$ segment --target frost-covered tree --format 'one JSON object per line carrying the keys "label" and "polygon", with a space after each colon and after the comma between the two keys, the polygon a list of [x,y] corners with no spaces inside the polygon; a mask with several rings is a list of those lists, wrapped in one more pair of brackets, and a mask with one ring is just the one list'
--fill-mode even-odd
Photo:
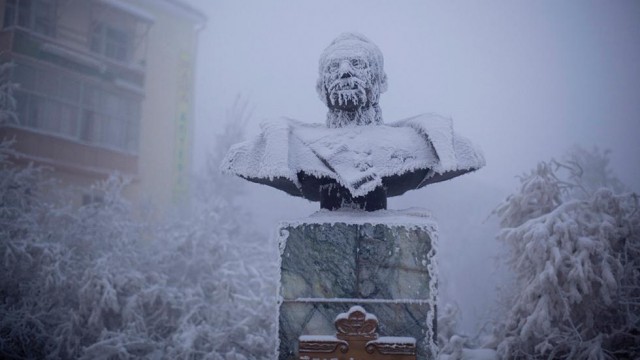
{"label": "frost-covered tree", "polygon": [[[275,348],[275,245],[271,251],[266,241],[251,231],[250,222],[234,198],[238,188],[217,173],[217,164],[205,175],[191,211],[185,211],[185,217],[163,221],[137,214],[121,194],[127,180],[114,176],[95,185],[93,190],[100,200],[78,207],[66,203],[63,190],[50,186],[46,170],[35,167],[18,167],[10,162],[11,145],[3,142],[0,152],[0,358],[97,359],[271,359]],[[236,142],[241,132],[231,124],[218,141]],[[222,151],[214,153],[209,160],[213,165],[219,161]],[[232,116],[245,114],[241,105]]]}
{"label": "frost-covered tree", "polygon": [[515,277],[515,284],[506,317],[498,328],[498,354],[507,359],[626,359],[640,358],[640,214],[637,194],[627,192],[608,168],[608,154],[599,150],[587,151],[576,148],[564,160],[539,163],[538,167],[522,177],[520,190],[506,199],[495,211],[500,218],[502,229],[498,236],[508,248],[507,262]]}
{"label": "frost-covered tree", "polygon": [[[197,180],[195,208],[188,218],[172,229],[176,234],[169,237],[183,239],[178,250],[189,255],[181,261],[167,261],[169,266],[166,272],[176,276],[177,281],[195,281],[194,273],[200,273],[198,282],[205,297],[198,298],[197,311],[184,319],[174,346],[168,354],[174,357],[189,358],[203,354],[222,359],[270,359],[274,356],[275,346],[276,280],[277,246],[252,230],[249,215],[238,199],[244,185],[240,180],[220,173],[219,168],[223,156],[231,144],[241,141],[242,131],[251,114],[246,101],[239,97],[227,114],[227,122],[223,132],[216,137],[213,151],[207,159],[205,175]],[[199,352],[193,351],[193,343],[203,346]],[[211,241],[213,233],[216,237],[215,242]]]}
{"label": "frost-covered tree", "polygon": [[487,332],[482,328],[477,335],[470,337],[457,332],[458,322],[461,318],[461,314],[459,306],[455,303],[446,303],[441,311],[439,311],[438,320],[438,343],[439,351],[437,359],[440,360],[497,360],[497,355],[494,349],[481,346],[486,343],[483,338]]}

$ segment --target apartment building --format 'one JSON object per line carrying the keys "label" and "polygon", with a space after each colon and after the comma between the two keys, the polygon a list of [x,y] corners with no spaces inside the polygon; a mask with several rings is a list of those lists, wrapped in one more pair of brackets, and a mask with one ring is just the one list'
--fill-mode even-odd
{"label": "apartment building", "polygon": [[20,163],[33,162],[50,167],[54,176],[78,189],[78,203],[88,201],[93,197],[89,185],[116,171],[133,179],[125,194],[135,202],[148,201],[160,207],[177,202],[186,197],[191,166],[194,119],[193,109],[195,64],[198,35],[207,20],[202,13],[179,0],[0,0],[0,61],[14,63],[11,79],[20,86],[16,92],[18,123],[0,128],[0,137],[15,137]]}

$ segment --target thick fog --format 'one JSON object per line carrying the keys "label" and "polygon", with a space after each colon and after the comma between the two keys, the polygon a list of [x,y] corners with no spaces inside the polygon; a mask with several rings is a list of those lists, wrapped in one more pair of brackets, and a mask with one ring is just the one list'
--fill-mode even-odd
{"label": "thick fog", "polygon": [[[495,241],[496,220],[489,216],[495,206],[519,185],[516,177],[534,167],[538,161],[561,157],[574,143],[589,148],[611,149],[611,166],[621,180],[637,192],[640,188],[640,142],[636,139],[640,133],[640,3],[633,1],[604,2],[558,1],[517,2],[507,1],[464,2],[388,1],[230,1],[189,0],[210,19],[200,35],[196,90],[196,164],[203,165],[206,153],[213,150],[215,134],[220,133],[226,110],[241,93],[255,109],[246,129],[246,136],[256,135],[261,120],[285,116],[305,122],[325,122],[326,108],[315,92],[319,55],[335,36],[348,30],[362,33],[378,45],[383,52],[390,89],[380,97],[383,117],[387,123],[429,111],[453,118],[455,131],[473,140],[484,152],[488,165],[477,172],[390,199],[389,208],[422,207],[431,210],[441,225],[441,298],[461,304],[465,330],[472,332],[492,306],[500,276],[495,264],[501,246]],[[249,183],[245,200],[262,232],[272,231],[280,219],[298,218],[314,212],[320,206],[266,187]]]}

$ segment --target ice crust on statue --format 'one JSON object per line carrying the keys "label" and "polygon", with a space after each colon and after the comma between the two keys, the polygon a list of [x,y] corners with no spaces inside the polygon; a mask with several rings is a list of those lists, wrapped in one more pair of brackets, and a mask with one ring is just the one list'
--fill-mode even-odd
{"label": "ice crust on statue", "polygon": [[[431,183],[442,181],[479,168],[484,165],[484,159],[480,151],[469,140],[453,133],[451,120],[432,114],[427,114],[386,125],[362,126],[335,129],[319,124],[306,124],[287,118],[261,124],[262,133],[253,139],[233,146],[221,165],[225,172],[238,175],[248,180],[273,186],[295,196],[301,196],[313,201],[319,201],[313,194],[305,193],[298,175],[302,173],[319,178],[326,177],[334,180],[349,190],[353,196],[363,196],[381,185],[387,188],[387,196],[398,196],[411,189],[416,189]],[[400,180],[403,184],[410,181],[413,186],[395,186],[391,180]]]}
{"label": "ice crust on statue", "polygon": [[293,195],[320,202],[322,188],[335,183],[346,189],[352,198],[361,197],[382,189],[385,197],[398,196],[409,190],[420,188],[428,184],[446,180],[480,168],[486,163],[481,151],[467,139],[453,132],[452,120],[435,114],[424,114],[384,125],[378,101],[381,93],[387,90],[387,77],[384,71],[383,56],[377,46],[360,34],[346,33],[337,37],[321,55],[316,89],[320,98],[328,107],[326,124],[309,124],[286,118],[264,122],[261,126],[261,133],[251,140],[235,145],[230,150],[220,166],[224,172],[237,175],[254,182],[269,185]]}

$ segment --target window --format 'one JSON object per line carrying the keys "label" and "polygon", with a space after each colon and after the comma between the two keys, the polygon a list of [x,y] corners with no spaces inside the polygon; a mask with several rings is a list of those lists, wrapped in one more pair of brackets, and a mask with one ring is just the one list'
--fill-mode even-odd
{"label": "window", "polygon": [[3,23],[5,28],[8,27],[15,25],[16,20],[15,20],[17,13],[17,5],[16,0],[6,0],[5,4],[4,15]]}
{"label": "window", "polygon": [[21,85],[16,93],[18,120],[22,125],[86,143],[134,153],[138,152],[138,138],[140,114],[140,99],[125,92],[108,90],[97,83],[82,79],[52,67],[41,68],[18,62],[13,72],[13,81]]}
{"label": "window", "polygon": [[77,126],[78,110],[76,107],[63,103],[59,103],[58,114],[60,121],[58,129],[55,129],[61,134],[68,137],[75,137],[77,132]]}
{"label": "window", "polygon": [[99,205],[104,203],[104,197],[100,195],[94,194],[83,194],[82,197],[82,205],[85,206],[93,204],[95,205]]}
{"label": "window", "polygon": [[91,40],[91,50],[112,59],[124,62],[129,61],[131,50],[131,37],[130,33],[123,29],[117,28],[108,24],[100,22],[94,25]]}
{"label": "window", "polygon": [[38,33],[45,35],[52,36],[55,34],[55,26],[56,0],[6,0],[4,16],[4,26],[8,27],[16,25],[25,28],[33,30]]}
{"label": "window", "polygon": [[121,93],[117,93],[109,91],[88,84],[84,88],[82,99],[82,106],[84,109],[82,124],[83,128],[81,138],[86,141],[100,143],[109,147],[117,148],[133,152],[137,152],[138,142],[138,130],[140,115],[140,103]]}
{"label": "window", "polygon": [[82,119],[81,126],[80,139],[84,141],[93,143],[99,141],[99,121],[96,114],[92,111],[88,110],[84,110]]}

